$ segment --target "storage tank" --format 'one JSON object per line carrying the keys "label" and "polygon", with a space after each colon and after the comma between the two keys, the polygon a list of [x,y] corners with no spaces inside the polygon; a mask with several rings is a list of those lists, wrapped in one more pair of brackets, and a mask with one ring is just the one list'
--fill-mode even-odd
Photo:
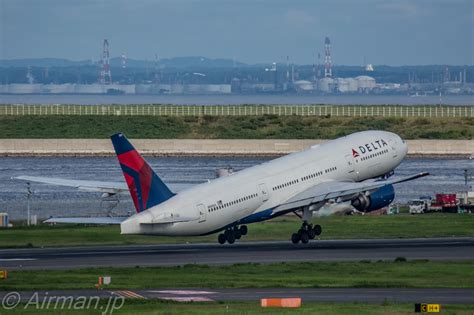
{"label": "storage tank", "polygon": [[356,79],[358,83],[358,89],[361,90],[365,91],[372,90],[376,85],[375,79],[369,76],[358,76],[354,79]]}
{"label": "storage tank", "polygon": [[294,86],[297,91],[303,91],[307,92],[315,90],[314,89],[313,83],[309,81],[305,80],[298,80],[293,83]]}
{"label": "storage tank", "polygon": [[348,83],[348,91],[351,92],[357,92],[358,88],[358,83],[356,79],[352,78],[347,78],[346,80]]}
{"label": "storage tank", "polygon": [[345,93],[349,92],[349,83],[347,80],[347,79],[342,78],[338,78],[335,80],[337,91],[341,93]]}
{"label": "storage tank", "polygon": [[334,80],[332,78],[326,77],[324,78],[322,78],[319,82],[319,90],[323,92],[331,92],[333,88],[334,84]]}

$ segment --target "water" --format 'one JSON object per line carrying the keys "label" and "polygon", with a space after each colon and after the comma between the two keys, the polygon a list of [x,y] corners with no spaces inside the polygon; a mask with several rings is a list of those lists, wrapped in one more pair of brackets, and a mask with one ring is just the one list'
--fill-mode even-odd
{"label": "water", "polygon": [[378,105],[382,104],[421,105],[474,105],[474,96],[470,95],[459,95],[433,96],[384,95],[342,95],[338,96],[310,95],[303,95],[298,95],[122,95],[118,96],[110,95],[0,95],[0,104],[115,104],[163,104],[186,105],[194,104],[201,105],[216,105],[227,104],[231,105],[250,104],[322,104],[345,105]]}
{"label": "water", "polygon": [[[0,212],[8,212],[13,220],[26,218],[26,185],[24,181],[12,180],[11,177],[23,175],[60,177],[74,179],[114,181],[123,181],[123,177],[115,157],[2,157],[0,161]],[[463,169],[474,169],[474,161],[463,159],[443,159],[409,158],[404,161],[396,171],[396,175],[404,176],[424,171],[429,171],[432,175],[418,180],[396,185],[396,202],[402,202],[424,195],[433,195],[437,192],[456,192],[464,189]],[[240,157],[156,157],[156,158],[146,158],[163,179],[175,191],[212,179],[216,169],[231,166],[237,171],[269,160],[270,158]],[[32,184],[34,194],[31,200],[31,213],[36,215],[40,218],[47,218],[51,216],[65,216],[106,215],[110,203],[100,201],[100,193],[91,193],[81,192],[73,188],[36,184]],[[113,210],[113,214],[126,214],[134,209],[130,198],[127,194],[121,196],[119,205]]]}

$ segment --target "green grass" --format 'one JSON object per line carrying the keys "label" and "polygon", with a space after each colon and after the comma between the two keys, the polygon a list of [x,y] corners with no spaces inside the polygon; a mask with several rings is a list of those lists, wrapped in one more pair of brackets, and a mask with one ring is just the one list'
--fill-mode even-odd
{"label": "green grass", "polygon": [[[302,308],[292,309],[261,308],[258,301],[252,302],[188,303],[182,303],[157,300],[138,301],[136,300],[126,300],[123,306],[120,310],[114,310],[112,314],[183,314],[187,315],[208,314],[246,314],[250,315],[257,314],[292,314],[347,315],[356,315],[361,314],[370,315],[389,314],[393,315],[400,314],[414,314],[414,304],[399,304],[385,303],[379,304],[357,303],[324,303],[302,302]],[[450,304],[446,305],[442,305],[442,314],[471,314],[474,308],[474,304]],[[103,300],[98,306],[103,308],[100,311],[92,309],[86,310],[63,310],[56,312],[62,314],[99,314],[106,311],[107,304],[107,300]],[[25,309],[23,304],[14,309],[7,314],[49,314],[53,311],[42,309],[38,310],[34,307],[29,307]]]}
{"label": "green grass", "polygon": [[[405,214],[385,216],[331,216],[312,220],[323,226],[323,232],[319,239],[383,238],[400,238],[474,236],[474,215],[444,214],[438,214],[414,215]],[[178,243],[216,242],[217,235],[213,235],[201,237],[176,237],[125,235],[121,235],[119,226],[94,226],[60,225],[54,226],[40,225],[33,227],[22,226],[6,229],[0,229],[0,248],[17,247],[71,246],[76,245],[103,245]],[[292,233],[298,229],[301,223],[299,219],[293,216],[285,216],[268,221],[249,225],[249,233],[240,241],[271,240],[289,240]]]}
{"label": "green grass", "polygon": [[170,267],[137,267],[115,268],[107,267],[66,270],[28,270],[10,271],[8,279],[0,281],[0,290],[94,289],[98,276],[112,276],[112,283],[106,288],[115,289],[187,288],[273,288],[277,287],[306,288],[366,287],[425,288],[474,288],[474,261],[456,261],[438,262],[423,260],[413,261],[307,262],[261,264],[249,263],[217,266],[201,265],[189,265]]}
{"label": "green grass", "polygon": [[0,138],[106,138],[119,131],[124,132],[128,137],[147,139],[151,138],[162,139],[184,138],[191,139],[331,139],[359,131],[371,129],[393,131],[408,139],[474,139],[474,118],[431,118],[333,117],[307,116],[284,116],[266,115],[264,116],[204,116],[200,117],[190,116],[179,117],[163,116],[0,116]]}

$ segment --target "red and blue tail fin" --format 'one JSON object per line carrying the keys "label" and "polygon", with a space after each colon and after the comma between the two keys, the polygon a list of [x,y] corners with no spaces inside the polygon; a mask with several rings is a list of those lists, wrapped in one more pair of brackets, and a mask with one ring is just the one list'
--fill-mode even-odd
{"label": "red and blue tail fin", "polygon": [[112,142],[126,181],[137,212],[143,211],[167,200],[174,196],[174,195],[143,158],[135,149],[128,140],[122,133],[111,135]]}

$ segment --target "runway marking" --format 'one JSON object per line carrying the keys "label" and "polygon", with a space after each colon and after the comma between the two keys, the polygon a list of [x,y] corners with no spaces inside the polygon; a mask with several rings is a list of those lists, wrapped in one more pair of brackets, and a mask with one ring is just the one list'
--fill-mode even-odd
{"label": "runway marking", "polygon": [[207,297],[191,296],[184,297],[182,296],[178,296],[176,297],[159,297],[159,299],[176,301],[179,302],[214,302],[214,300]]}
{"label": "runway marking", "polygon": [[31,258],[10,258],[8,259],[0,259],[0,261],[32,261],[37,260],[39,259]]}
{"label": "runway marking", "polygon": [[217,292],[204,291],[186,290],[161,290],[157,291],[149,291],[147,292],[154,293],[181,295],[192,295],[211,294],[217,294]]}
{"label": "runway marking", "polygon": [[147,299],[147,298],[143,296],[132,291],[124,290],[120,290],[122,291],[111,291],[113,295],[114,294],[115,294],[125,298],[145,299]]}

